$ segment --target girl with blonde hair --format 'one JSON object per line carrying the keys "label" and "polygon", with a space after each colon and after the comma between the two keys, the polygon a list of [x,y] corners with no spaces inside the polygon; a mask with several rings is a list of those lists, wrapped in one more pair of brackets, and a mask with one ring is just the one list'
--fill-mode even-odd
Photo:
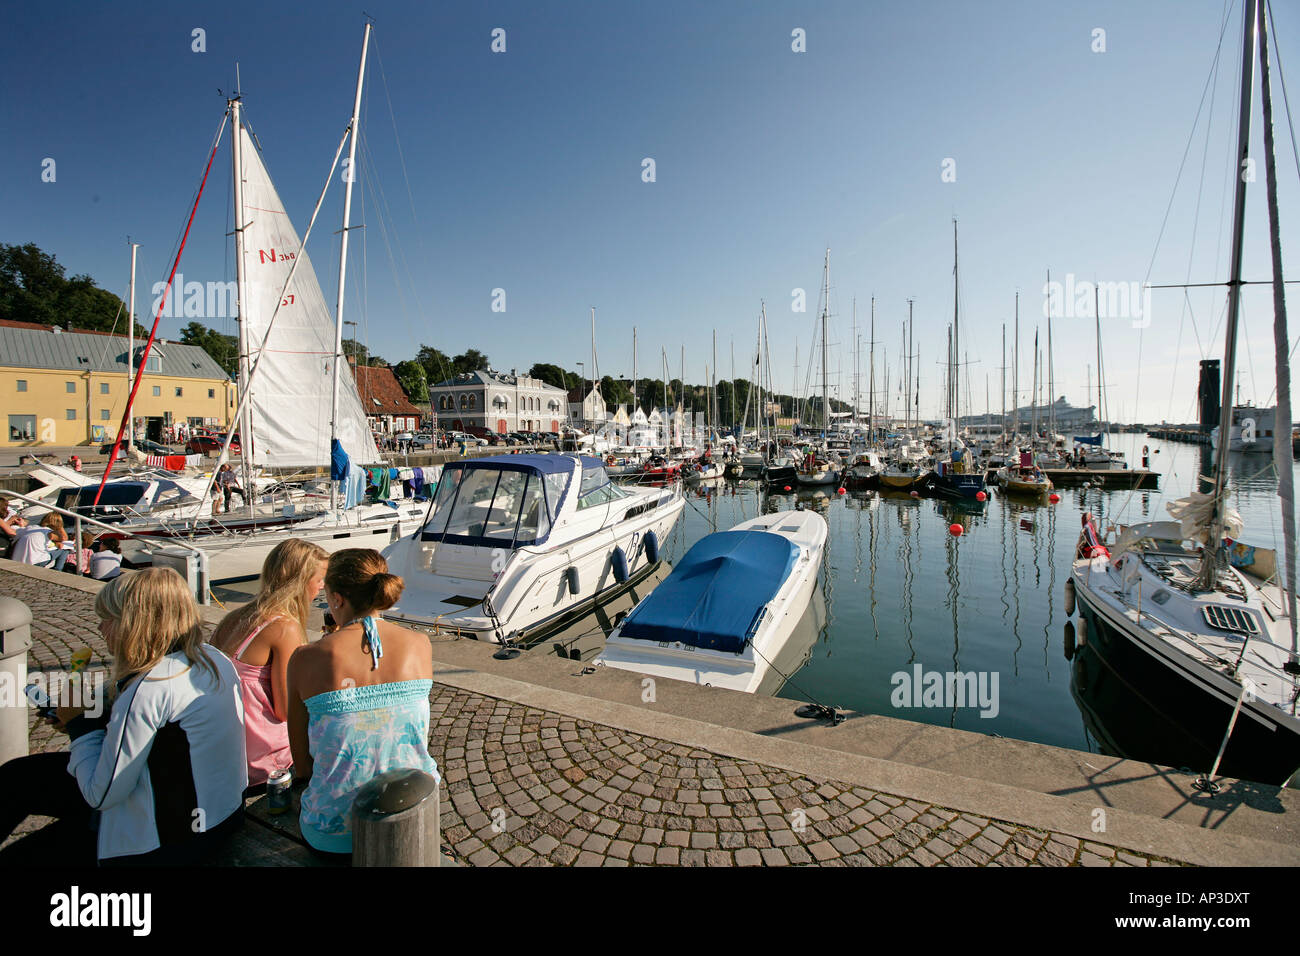
{"label": "girl with blonde hair", "polygon": [[326,854],[351,853],[350,807],[358,789],[377,775],[397,768],[418,768],[437,776],[437,767],[428,750],[433,655],[426,635],[383,621],[380,613],[396,603],[404,587],[401,577],[390,574],[384,558],[374,549],[346,549],[331,555],[324,583],[327,601],[339,629],[297,652],[290,661],[288,679],[290,704],[289,731],[296,778],[309,781],[301,797],[300,830],[311,848]]}
{"label": "girl with blonde hair", "polygon": [[301,539],[289,539],[274,547],[263,564],[260,591],[252,603],[226,616],[212,638],[212,644],[231,658],[239,675],[244,706],[249,787],[263,786],[273,771],[288,768],[292,763],[287,722],[288,713],[287,676],[289,659],[297,649],[307,643],[306,626],[312,603],[324,582],[328,553],[318,545]]}
{"label": "girl with blonde hair", "polygon": [[57,722],[71,737],[70,754],[36,754],[0,766],[0,842],[30,813],[60,817],[64,844],[56,849],[77,858],[93,811],[100,811],[96,853],[99,863],[185,865],[206,862],[219,852],[242,822],[242,794],[247,782],[239,680],[229,659],[204,645],[198,610],[184,580],[172,569],[152,568],[116,578],[101,590],[95,602],[101,633],[111,655],[114,698],[107,712],[101,700],[87,713],[85,707],[58,707]]}

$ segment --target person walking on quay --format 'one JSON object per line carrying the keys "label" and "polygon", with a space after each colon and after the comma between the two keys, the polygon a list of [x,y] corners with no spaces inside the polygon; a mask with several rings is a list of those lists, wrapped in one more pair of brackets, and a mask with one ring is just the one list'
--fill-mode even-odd
{"label": "person walking on quay", "polygon": [[[12,760],[0,767],[0,842],[31,814],[56,817],[59,822],[16,842],[0,855],[0,863],[19,865],[55,861],[60,864],[191,865],[208,862],[223,849],[243,820],[242,792],[247,783],[239,680],[230,661],[204,643],[197,607],[183,578],[169,568],[150,568],[116,580],[99,591],[95,604],[101,633],[113,659],[111,708],[58,707],[55,725],[71,737],[70,752],[37,754]],[[98,836],[91,832],[92,811],[99,811]]]}
{"label": "person walking on quay", "polygon": [[397,603],[403,589],[402,579],[388,573],[387,563],[376,550],[348,549],[331,554],[324,580],[326,599],[337,628],[316,643],[300,648],[288,661],[289,734],[295,777],[308,782],[302,794],[299,824],[303,837],[314,850],[328,854],[350,854],[352,847],[350,808],[358,790],[377,775],[393,769],[417,768],[437,776],[437,765],[428,752],[432,663],[427,636],[382,620],[379,613]]}
{"label": "person walking on quay", "polygon": [[287,769],[292,763],[287,722],[288,714],[287,678],[289,658],[307,642],[306,628],[312,602],[323,586],[329,554],[320,546],[301,539],[289,539],[274,547],[262,565],[259,594],[252,602],[224,617],[210,641],[233,661],[242,687],[249,788],[261,788],[274,770]]}
{"label": "person walking on quay", "polygon": [[247,497],[244,491],[238,484],[236,475],[231,465],[227,463],[222,465],[217,477],[217,483],[221,488],[224,499],[224,507],[225,513],[229,513],[230,509],[232,494],[239,494],[242,503],[247,505]]}

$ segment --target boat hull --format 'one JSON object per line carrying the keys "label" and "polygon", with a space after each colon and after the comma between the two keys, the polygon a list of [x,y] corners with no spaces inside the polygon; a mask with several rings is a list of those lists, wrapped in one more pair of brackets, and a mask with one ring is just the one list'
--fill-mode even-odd
{"label": "boat hull", "polygon": [[[1074,574],[1080,617],[1086,624],[1086,639],[1076,653],[1081,657],[1074,693],[1084,698],[1085,714],[1107,723],[1106,740],[1126,751],[1122,756],[1208,773],[1221,744],[1241,687],[1228,677],[1200,664],[1128,622],[1118,620],[1113,612],[1088,592],[1084,575]],[[1279,786],[1300,768],[1300,723],[1266,702],[1244,702],[1220,766],[1220,774]],[[1114,718],[1131,710],[1137,703],[1158,716],[1140,730]]]}

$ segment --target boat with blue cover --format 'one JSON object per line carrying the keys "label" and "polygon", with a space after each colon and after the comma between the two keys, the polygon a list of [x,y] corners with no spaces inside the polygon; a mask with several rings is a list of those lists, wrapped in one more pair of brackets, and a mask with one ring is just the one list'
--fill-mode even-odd
{"label": "boat with blue cover", "polygon": [[602,459],[572,454],[528,454],[496,456],[447,462],[420,528],[384,549],[391,573],[404,577],[405,588],[400,600],[385,617],[435,632],[444,632],[494,642],[527,641],[530,635],[586,613],[647,572],[660,561],[659,549],[685,508],[678,483],[662,488],[621,486],[611,482]]}
{"label": "boat with blue cover", "polygon": [[804,614],[813,595],[824,554],[828,530],[826,520],[810,510],[765,515],[743,522],[729,531],[713,533],[696,542],[661,585],[630,612],[613,631],[596,663],[644,674],[749,692],[757,690]]}

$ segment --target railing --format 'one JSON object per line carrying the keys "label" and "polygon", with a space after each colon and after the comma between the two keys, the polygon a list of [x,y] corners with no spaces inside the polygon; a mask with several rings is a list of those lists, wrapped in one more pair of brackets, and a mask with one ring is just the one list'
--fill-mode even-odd
{"label": "railing", "polygon": [[[7,492],[8,495],[73,519],[75,531],[75,545],[80,554],[83,522],[126,537],[143,538],[147,536],[129,531],[125,531],[119,526],[112,525],[56,506],[44,503],[23,493]],[[208,589],[209,570],[207,554],[200,549],[175,539],[169,539],[169,543],[196,554],[198,563],[198,579],[195,584],[197,602],[202,605],[210,604]]]}

